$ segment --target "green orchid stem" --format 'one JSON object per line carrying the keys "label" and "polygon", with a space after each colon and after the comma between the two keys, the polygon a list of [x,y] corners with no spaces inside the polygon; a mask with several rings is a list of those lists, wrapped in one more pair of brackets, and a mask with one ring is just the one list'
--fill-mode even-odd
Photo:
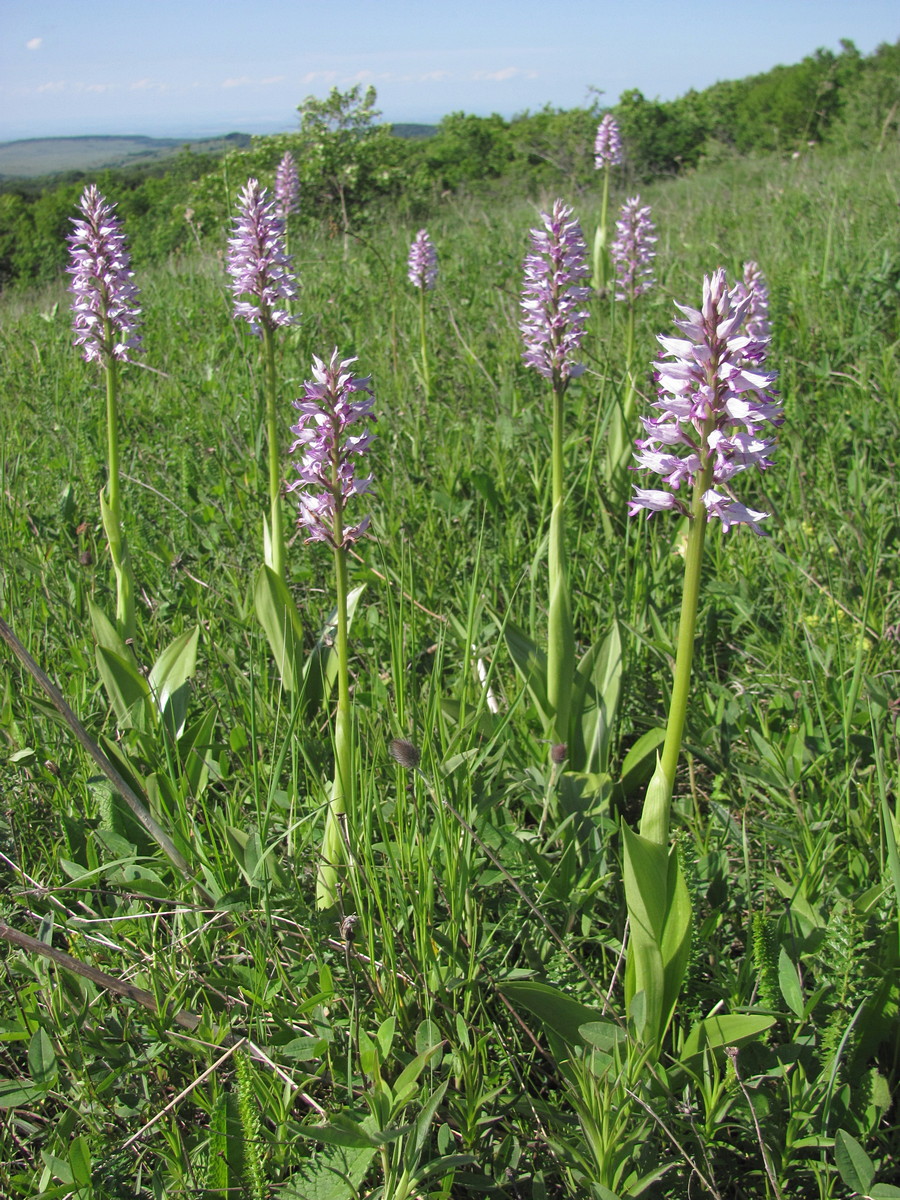
{"label": "green orchid stem", "polygon": [[343,545],[342,511],[339,504],[335,510],[334,529],[334,555],[336,590],[336,639],[338,698],[334,734],[335,771],[332,792],[327,813],[317,885],[317,905],[321,910],[333,907],[338,901],[338,868],[346,859],[341,819],[346,815],[348,801],[352,801],[352,730],[349,685],[348,616],[348,592],[346,551]]}
{"label": "green orchid stem", "polygon": [[603,182],[602,186],[600,222],[595,235],[593,259],[593,270],[592,285],[598,293],[605,289],[609,281],[611,270],[611,265],[608,248],[608,215],[610,180],[610,168],[607,164],[603,170]]}
{"label": "green orchid stem", "polygon": [[420,337],[423,377],[423,382],[426,404],[430,399],[430,376],[427,346],[426,323],[426,289],[422,286],[419,290],[420,300]]}
{"label": "green orchid stem", "polygon": [[281,475],[279,451],[279,436],[277,414],[277,380],[275,360],[274,335],[272,330],[265,322],[262,326],[264,347],[268,468],[269,480],[271,569],[282,579],[286,581],[285,566],[285,548],[281,496]]}
{"label": "green orchid stem", "polygon": [[[687,713],[699,598],[703,551],[705,540],[707,516],[702,497],[711,485],[713,462],[711,454],[707,462],[703,465],[693,491],[685,559],[685,572],[673,684],[663,751],[657,773],[649,788],[640,827],[641,835],[661,846],[668,845],[671,802]],[[704,446],[709,431],[705,431],[700,443]],[[660,775],[664,778],[665,788],[661,787]]]}
{"label": "green orchid stem", "polygon": [[552,506],[550,526],[548,563],[549,589],[547,672],[547,696],[553,714],[552,735],[556,743],[568,743],[569,723],[574,681],[574,633],[568,584],[565,544],[564,495],[564,398],[567,381],[553,377],[552,441]]}
{"label": "green orchid stem", "polygon": [[[106,411],[108,458],[108,477],[105,497],[101,491],[101,515],[110,549],[116,581],[116,621],[119,631],[125,640],[134,639],[136,634],[134,584],[127,544],[122,527],[122,518],[120,484],[120,458],[118,434],[118,364],[113,354],[109,353],[105,360],[106,383]],[[115,335],[110,322],[107,318],[104,322],[106,346],[113,346]]]}

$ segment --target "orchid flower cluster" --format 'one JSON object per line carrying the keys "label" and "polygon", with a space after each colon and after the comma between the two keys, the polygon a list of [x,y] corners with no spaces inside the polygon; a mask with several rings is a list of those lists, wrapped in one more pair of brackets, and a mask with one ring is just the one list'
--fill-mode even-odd
{"label": "orchid flower cluster", "polygon": [[523,291],[520,305],[523,316],[520,326],[524,344],[523,359],[543,376],[557,383],[579,376],[586,368],[574,360],[583,339],[588,313],[580,307],[590,295],[591,289],[581,283],[589,276],[584,238],[578,221],[574,219],[572,209],[561,200],[556,200],[551,214],[541,213],[544,228],[531,230],[531,251],[525,258]]}
{"label": "orchid flower cluster", "polygon": [[291,152],[287,151],[282,158],[276,170],[275,181],[275,205],[278,216],[286,223],[289,216],[299,210],[299,192],[300,188],[298,168]]}
{"label": "orchid flower cluster", "polygon": [[410,247],[408,262],[408,279],[416,287],[425,291],[430,291],[435,287],[438,270],[436,249],[425,229],[420,229]]}
{"label": "orchid flower cluster", "polygon": [[336,348],[327,364],[317,357],[313,359],[313,379],[305,382],[303,396],[293,402],[301,417],[291,430],[296,439],[290,449],[291,454],[302,448],[302,460],[293,464],[300,478],[287,486],[288,492],[300,491],[298,525],[308,531],[307,542],[324,541],[336,548],[346,547],[364,534],[370,522],[368,514],[354,526],[345,526],[343,520],[344,509],[348,499],[371,491],[372,476],[357,477],[355,459],[365,455],[374,437],[367,427],[356,433],[350,433],[351,427],[376,420],[372,411],[374,400],[369,378],[356,378],[349,369],[356,359],[340,360]]}
{"label": "orchid flower cluster", "polygon": [[655,228],[650,218],[650,206],[641,206],[639,195],[626,200],[616,224],[617,234],[610,246],[610,254],[616,270],[618,284],[615,296],[616,300],[631,303],[650,288],[655,281],[652,271],[652,262],[655,256],[654,246],[658,239],[655,235]]}
{"label": "orchid flower cluster", "polygon": [[762,362],[766,357],[771,336],[771,327],[769,317],[769,292],[767,282],[758,264],[754,261],[747,261],[743,267],[743,281],[742,286],[749,298],[749,305],[746,322],[746,334],[763,348],[757,361]]}
{"label": "orchid flower cluster", "polygon": [[[294,324],[298,319],[286,309],[277,307],[280,301],[293,300],[297,295],[296,282],[291,269],[291,258],[284,250],[285,226],[267,189],[251,177],[238,198],[239,213],[234,222],[233,236],[229,239],[228,270],[232,277],[231,289],[235,300],[233,316],[248,322],[254,335],[261,336],[264,326],[270,329]],[[245,295],[253,296],[253,302],[240,299]]]}
{"label": "orchid flower cluster", "polygon": [[667,360],[655,364],[660,394],[655,406],[661,415],[642,419],[647,436],[638,440],[637,467],[658,473],[673,490],[635,488],[628,515],[671,509],[690,516],[691,505],[677,494],[682,484],[702,488],[702,503],[708,519],[720,519],[724,530],[744,523],[760,534],[759,522],[769,514],[752,510],[730,496],[730,483],[737,474],[753,466],[762,470],[770,466],[774,439],[766,435],[769,428],[783,423],[782,406],[772,389],[778,373],[761,371],[758,366],[766,347],[746,332],[752,297],[742,283],[729,290],[724,268],[704,279],[702,309],[677,305],[685,316],[675,322],[686,337],[658,337]]}
{"label": "orchid flower cluster", "polygon": [[114,211],[115,205],[107,202],[94,184],[85,189],[79,204],[83,219],[73,219],[74,231],[68,238],[71,264],[67,270],[72,277],[74,344],[82,347],[85,360],[108,364],[114,361],[128,362],[132,353],[142,352],[141,337],[137,332],[141,310],[137,305],[138,289],[131,281],[130,257],[121,223]]}
{"label": "orchid flower cluster", "polygon": [[623,164],[624,156],[619,127],[615,119],[611,113],[606,113],[599,123],[596,135],[594,151],[595,155],[595,166],[597,170]]}

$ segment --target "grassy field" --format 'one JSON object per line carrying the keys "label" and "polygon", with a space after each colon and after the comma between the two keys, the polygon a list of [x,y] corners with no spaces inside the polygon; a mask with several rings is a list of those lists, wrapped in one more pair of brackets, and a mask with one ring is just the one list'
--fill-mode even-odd
{"label": "grassy field", "polygon": [[[128,652],[145,675],[165,647],[200,630],[180,722],[138,718],[104,673],[91,605],[112,616],[116,600],[98,503],[107,462],[102,376],[74,351],[64,286],[0,305],[1,613],[187,861],[180,872],[129,814],[34,681],[7,653],[0,678],[2,928],[21,932],[95,970],[93,977],[7,938],[0,1010],[0,1194],[11,1197],[404,1198],[816,1198],[900,1195],[900,1141],[893,1095],[898,1076],[898,776],[900,461],[900,159],[894,154],[729,162],[643,190],[658,230],[656,286],[639,304],[636,334],[642,388],[650,398],[657,333],[671,333],[676,303],[698,305],[704,274],[758,260],[771,286],[772,351],[786,414],[773,469],[741,481],[741,499],[772,514],[766,538],[709,528],[690,706],[672,824],[694,911],[690,964],[661,1052],[650,1055],[625,1004],[621,821],[636,824],[646,778],[622,777],[629,749],[666,719],[681,593],[683,528],[671,513],[646,521],[605,506],[600,478],[606,425],[625,384],[624,316],[610,300],[592,300],[584,372],[565,396],[569,582],[579,649],[615,633],[621,642],[605,774],[585,779],[548,761],[547,733],[509,653],[511,624],[545,639],[551,432],[546,387],[521,361],[518,301],[533,204],[504,194],[491,203],[450,197],[428,223],[441,271],[428,305],[429,397],[420,371],[418,296],[406,281],[406,253],[416,230],[388,216],[368,240],[293,239],[302,321],[277,339],[285,480],[291,479],[288,428],[313,356],[356,355],[375,392],[373,528],[351,560],[349,586],[360,589],[350,632],[354,763],[338,912],[315,908],[316,876],[333,765],[330,705],[286,688],[254,611],[267,487],[260,346],[232,318],[220,243],[140,277],[147,354],[120,377],[124,521],[138,586],[138,634]],[[310,655],[335,605],[328,548],[305,544],[288,505],[287,575]],[[714,1015],[757,1017],[756,1034],[717,1034]],[[570,197],[590,242],[600,198]]]}

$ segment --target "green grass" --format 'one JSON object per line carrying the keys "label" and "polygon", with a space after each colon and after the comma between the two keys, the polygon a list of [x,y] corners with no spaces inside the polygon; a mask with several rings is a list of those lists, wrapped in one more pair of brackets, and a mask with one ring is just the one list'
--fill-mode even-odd
{"label": "green grass", "polygon": [[[674,817],[696,914],[688,981],[661,1062],[648,1065],[628,1037],[604,1059],[570,1031],[558,999],[545,1014],[522,982],[543,982],[624,1025],[621,953],[625,935],[618,820],[638,816],[640,793],[592,802],[550,773],[542,728],[505,650],[504,620],[544,635],[550,439],[545,388],[521,363],[517,323],[521,265],[536,206],[515,197],[447,199],[428,223],[442,272],[429,306],[430,403],[421,398],[417,297],[404,278],[412,228],[388,216],[344,261],[340,240],[313,236],[296,245],[303,322],[279,339],[286,479],[291,408],[315,354],[357,355],[377,394],[373,533],[351,563],[350,586],[366,585],[350,633],[358,775],[340,922],[314,910],[317,855],[332,769],[329,715],[304,712],[283,688],[252,606],[267,488],[258,345],[231,320],[218,245],[141,276],[146,363],[121,372],[124,519],[140,595],[135,659],[146,669],[173,639],[199,625],[200,649],[182,741],[117,727],[95,660],[89,601],[111,614],[115,595],[97,507],[106,458],[101,379],[73,350],[63,285],[0,313],[0,550],[5,618],[134,783],[217,902],[208,907],[110,799],[106,786],[30,680],[7,655],[0,680],[2,921],[156,997],[156,1013],[16,947],[5,949],[0,1016],[0,1193],[13,1197],[333,1196],[526,1197],[846,1197],[833,1141],[840,1128],[865,1147],[882,1183],[900,1178],[900,1143],[889,1090],[897,1084],[898,912],[890,855],[896,833],[900,408],[896,155],[737,161],[645,189],[658,230],[657,287],[639,304],[638,353],[649,364],[679,302],[697,304],[704,273],[757,258],[771,285],[775,366],[787,415],[773,469],[740,489],[746,503],[772,512],[769,538],[709,531],[691,710]],[[613,750],[615,779],[630,745],[665,718],[681,586],[677,522],[615,519],[604,536],[599,497],[603,421],[624,372],[623,316],[598,302],[586,344],[588,371],[568,392],[569,537],[576,637],[584,649],[620,620],[625,658]],[[330,553],[295,536],[288,550],[288,577],[310,649],[334,602]],[[690,1028],[714,1010],[775,1018],[736,1055],[685,1049]],[[421,748],[421,770],[403,770],[387,751],[396,736]],[[600,197],[570,197],[590,240]],[[193,1035],[172,1020],[178,1009],[200,1017]],[[500,710],[491,712],[479,660]]]}

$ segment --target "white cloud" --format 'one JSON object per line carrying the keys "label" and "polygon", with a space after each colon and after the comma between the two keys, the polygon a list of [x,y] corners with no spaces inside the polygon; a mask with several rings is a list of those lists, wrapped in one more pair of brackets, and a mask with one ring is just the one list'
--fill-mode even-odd
{"label": "white cloud", "polygon": [[43,39],[38,36],[27,41],[25,44],[26,49],[33,51],[40,49],[42,45]]}
{"label": "white cloud", "polygon": [[472,78],[476,80],[499,82],[503,82],[516,77],[524,73],[519,68],[511,67],[504,68],[493,72],[481,71],[477,71],[473,73]]}
{"label": "white cloud", "polygon": [[267,86],[276,84],[284,81],[286,77],[283,75],[279,75],[260,79],[260,86]]}
{"label": "white cloud", "polygon": [[66,83],[62,81],[56,81],[54,82],[49,82],[39,85],[36,89],[38,93],[50,93],[59,92],[66,89]]}
{"label": "white cloud", "polygon": [[221,85],[222,88],[230,88],[246,86],[252,84],[252,80],[249,76],[245,76],[230,78],[223,81]]}

